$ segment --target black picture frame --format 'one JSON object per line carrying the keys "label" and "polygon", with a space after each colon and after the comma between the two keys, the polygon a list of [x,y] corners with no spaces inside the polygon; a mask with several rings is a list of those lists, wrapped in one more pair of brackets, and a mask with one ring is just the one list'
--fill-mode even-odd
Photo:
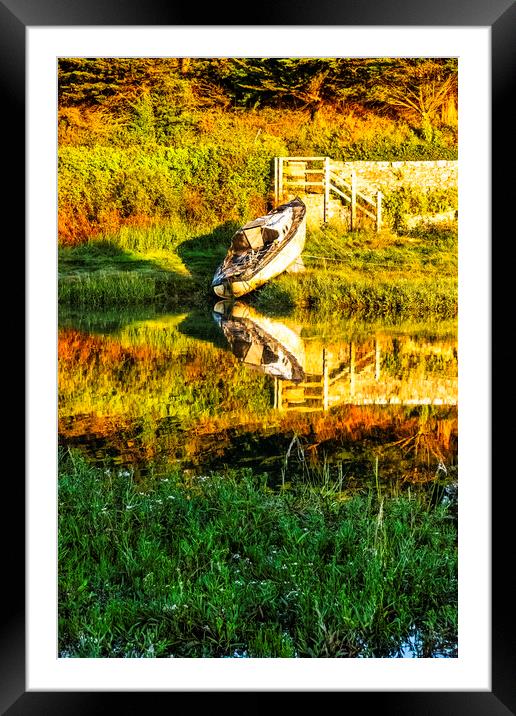
{"label": "black picture frame", "polygon": [[[505,166],[514,166],[513,118],[507,108],[516,75],[516,5],[510,0],[386,0],[368,4],[342,0],[338,4],[323,0],[313,4],[302,0],[295,4],[279,1],[247,7],[244,14],[215,4],[201,8],[157,0],[126,0],[122,3],[115,0],[0,0],[0,82],[4,108],[2,119],[4,142],[16,148],[16,158],[3,167],[9,176],[5,206],[17,218],[16,234],[21,248],[21,263],[25,265],[25,245],[21,237],[25,213],[25,56],[26,28],[38,26],[112,26],[265,25],[426,26],[487,27],[491,28],[492,112],[492,247],[496,236],[502,238],[506,211],[514,202],[512,185],[505,178]],[[402,692],[346,692],[342,695],[346,708],[352,699],[360,699],[361,708],[378,706],[384,713],[407,714],[459,714],[500,716],[516,712],[516,693],[514,596],[505,583],[511,571],[510,561],[512,502],[506,499],[503,463],[503,452],[509,438],[506,421],[496,420],[497,411],[492,404],[492,476],[499,475],[498,482],[492,479],[492,616],[492,691]],[[148,692],[75,692],[25,691],[25,538],[22,526],[25,522],[25,485],[16,461],[15,468],[6,469],[7,504],[15,526],[4,539],[4,615],[1,644],[1,710],[10,716],[37,714],[86,714],[110,712],[120,708],[120,698],[124,698],[124,711],[131,713],[142,710]],[[492,348],[501,332],[502,316],[492,310]],[[152,695],[173,708],[178,692],[159,692]],[[499,277],[492,288],[493,305],[500,299],[504,280]],[[508,348],[500,348],[499,361],[508,356]]]}

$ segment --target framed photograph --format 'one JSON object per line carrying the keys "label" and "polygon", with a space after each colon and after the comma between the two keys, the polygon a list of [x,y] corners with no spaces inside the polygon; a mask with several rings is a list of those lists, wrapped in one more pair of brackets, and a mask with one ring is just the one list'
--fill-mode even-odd
{"label": "framed photograph", "polygon": [[[514,4],[505,0],[479,7],[467,2],[366,7],[297,8],[293,17],[283,3],[264,19],[253,9],[236,25],[229,13],[208,11],[200,25],[192,12],[151,3],[48,3],[0,0],[3,93],[16,119],[8,130],[26,149],[26,162],[13,165],[8,204],[23,204],[26,238],[26,479],[9,485],[19,525],[7,551],[7,572],[14,576],[4,628],[2,710],[12,715],[66,709],[90,714],[126,694],[135,705],[147,691],[168,699],[176,692],[329,691],[385,702],[393,713],[515,713],[510,606],[501,582],[509,517],[507,504],[492,480],[491,375],[491,242],[510,201],[501,169],[511,155],[491,140],[512,132],[505,106],[514,69]],[[314,590],[313,575],[296,571],[295,550],[281,566],[277,555],[294,533],[305,554],[327,554],[308,537],[322,514],[329,525],[359,509],[359,464],[367,471],[375,513],[364,529],[370,544],[325,526],[327,543],[373,566],[377,551],[396,541],[404,520],[383,495],[400,460],[415,478],[408,491],[409,522],[424,525],[416,541],[423,579],[435,578],[436,592],[424,623],[396,641],[395,626],[404,617],[385,582],[373,596],[349,576],[349,600],[381,599],[389,636],[369,644],[330,633],[333,616],[325,597],[302,596],[300,584]],[[210,595],[233,579],[234,600],[212,601],[213,624],[181,617],[190,630],[176,650],[166,646],[156,620],[156,604],[170,624],[176,623],[183,593],[202,571],[203,547],[194,552],[186,535],[177,544],[194,566],[158,596],[160,575],[144,549],[157,536],[155,515],[184,498],[189,530],[198,532],[199,545],[212,534],[184,488],[213,501],[211,515],[231,514],[231,501],[245,500],[237,479],[216,496],[213,477],[223,465],[228,474],[277,474],[259,495],[246,486],[246,518],[259,524],[269,506],[276,542],[267,542],[262,572],[248,567],[264,544],[258,528],[254,547],[242,556],[238,540],[226,540],[203,583]],[[366,274],[377,256],[375,305],[400,305],[387,291],[388,263],[407,260],[403,282],[413,321],[436,309],[457,320],[447,301],[449,261],[456,248],[458,335],[434,327],[370,333],[354,325],[332,342],[331,305],[339,300],[337,273],[343,256]],[[255,305],[241,304],[234,271],[227,262],[246,241],[253,258],[283,229],[289,237],[305,229],[295,201],[301,180],[303,209],[320,212],[321,252],[313,238],[303,264],[296,253],[284,261],[291,277]],[[96,588],[73,550],[93,526],[101,544],[122,540],[142,602],[124,636],[112,630],[107,654],[100,635],[114,628],[103,611],[90,633],[74,604],[93,613],[103,598],[122,616],[135,606],[122,603],[123,577],[98,553]],[[395,467],[387,450],[363,452],[356,437],[333,449],[341,462],[311,459],[339,431],[366,431],[369,447],[377,436],[376,404],[388,404],[405,427],[383,443],[405,448]],[[440,178],[421,196],[414,173],[397,192],[363,172],[367,162],[388,165],[400,182],[407,165],[431,163]],[[301,330],[277,309],[283,299],[295,307],[297,273],[313,293],[298,306],[328,304],[317,323]],[[66,464],[67,483],[57,492],[62,444],[97,457],[103,471],[92,477],[78,458]],[[415,513],[413,493],[421,486],[430,504],[455,504],[441,528]],[[125,291],[145,293],[150,288],[171,311],[145,308],[127,324]],[[176,179],[186,175],[198,142],[195,169],[206,182],[179,192],[158,177],[160,160]],[[301,472],[309,483],[320,479],[318,510],[300,512],[293,484]],[[298,407],[313,415],[339,408],[339,400],[348,406],[331,425],[303,427]],[[286,620],[275,632],[267,620],[267,602],[297,615],[295,640]],[[453,611],[449,579],[458,582],[458,621],[448,642],[439,629]],[[251,605],[261,628],[231,632],[243,604]],[[184,480],[175,492],[158,466],[173,454]],[[167,341],[179,350],[175,368],[145,351]],[[219,194],[207,189],[219,152],[246,168],[235,172],[220,159]],[[404,252],[420,241],[423,224],[434,238],[434,254],[423,246],[414,265]],[[341,619],[369,625],[376,619],[363,605],[352,613],[340,602]],[[58,530],[62,552],[71,551],[75,569],[58,583]],[[368,90],[367,107],[383,107],[374,123],[362,112],[357,77]],[[347,245],[329,250],[332,223],[349,228]],[[83,91],[109,98],[88,113],[77,111]],[[430,95],[406,80],[408,66],[419,78],[434,71]],[[262,427],[240,433],[231,421],[244,410]],[[207,384],[226,413],[213,415],[199,391]],[[421,473],[461,475],[430,491]],[[302,614],[319,625],[317,646],[299,628]],[[290,110],[287,143],[269,128]],[[261,413],[264,395],[282,427],[274,432]],[[215,347],[231,357],[231,380],[218,368]],[[161,226],[177,239],[177,256],[167,258]],[[420,383],[412,394],[412,376],[401,372],[402,361],[418,365]],[[169,397],[156,405],[153,380],[158,371]],[[151,107],[145,88],[155,84],[167,101]],[[417,123],[417,131],[392,129],[392,115]],[[459,564],[453,578],[451,521],[455,520]],[[287,516],[275,501],[276,489],[295,501]],[[111,313],[104,308],[114,272],[119,278]],[[324,105],[353,107],[346,124]],[[221,149],[201,147],[197,137],[217,134]],[[383,395],[379,377],[390,372],[395,393]],[[352,237],[365,228],[371,238],[364,252]],[[85,365],[83,383],[71,376],[78,355]],[[260,286],[270,279],[267,270],[244,277]],[[69,312],[58,310],[59,292],[70,291]],[[130,326],[118,341],[102,340],[121,325]],[[458,226],[458,246],[444,229],[448,220]],[[240,576],[254,586],[240,602]],[[58,385],[71,413],[63,423]],[[138,525],[138,532],[117,533],[115,524]],[[437,229],[425,223],[431,210],[440,217]],[[168,101],[172,95],[187,108],[179,114]],[[446,184],[458,167],[458,193]],[[113,177],[120,183],[116,201],[109,199]],[[277,572],[292,570],[279,592]],[[138,456],[153,455],[152,475]],[[101,473],[109,484],[109,494],[95,481]],[[120,77],[132,76],[123,96]],[[116,422],[108,410],[119,398]],[[363,307],[370,281],[356,302]],[[139,399],[154,421],[138,412]],[[266,65],[269,58],[284,58],[281,65]],[[248,110],[254,123],[237,119]],[[101,236],[101,251],[88,237]],[[425,308],[424,282],[432,296]],[[338,84],[345,71],[355,80]],[[258,114],[268,107],[268,126]],[[259,182],[270,170],[271,186]],[[410,280],[421,272],[417,292]],[[85,275],[95,261],[94,281]],[[108,237],[123,233],[125,244]],[[129,477],[135,488],[119,487]],[[136,372],[139,388],[130,394]]]}

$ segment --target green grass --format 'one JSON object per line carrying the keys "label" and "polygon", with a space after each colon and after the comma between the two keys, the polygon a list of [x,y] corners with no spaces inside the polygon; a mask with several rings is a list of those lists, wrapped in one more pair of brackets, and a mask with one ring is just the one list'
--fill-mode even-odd
{"label": "green grass", "polygon": [[301,308],[311,309],[324,314],[331,314],[337,312],[344,316],[355,316],[366,320],[381,317],[393,321],[411,318],[423,318],[428,315],[444,319],[451,319],[457,315],[457,281],[443,279],[429,281],[422,278],[417,281],[404,279],[394,282],[372,278],[359,279],[340,276],[331,271],[315,272],[308,272],[300,277],[282,276],[276,281],[267,285],[257,297],[256,305],[263,310],[284,312],[290,309]]}
{"label": "green grass", "polygon": [[330,223],[320,229],[308,233],[304,256],[306,272],[295,275],[283,274],[255,294],[256,305],[265,310],[279,312],[295,309],[310,309],[328,316],[336,312],[368,321],[379,317],[393,321],[428,318],[451,319],[457,316],[458,294],[458,273],[457,234],[455,225],[414,230],[399,237],[387,231],[377,234],[373,232],[345,232],[337,223]]}
{"label": "green grass", "polygon": [[205,304],[212,297],[211,279],[216,267],[224,257],[237,224],[231,221],[215,227],[200,229],[192,236],[192,229],[185,224],[170,222],[162,225],[143,228],[125,228],[101,239],[94,239],[75,247],[60,247],[58,257],[59,303],[64,306],[94,309],[101,307],[139,305],[152,303],[166,307],[194,307]]}
{"label": "green grass", "polygon": [[[457,315],[458,290],[457,269],[457,231],[455,225],[417,229],[400,236],[388,232],[348,232],[339,223],[330,223],[319,229],[309,229],[303,257],[308,270],[302,274],[283,274],[245,299],[266,311],[288,312],[294,309],[312,309],[328,316],[336,311],[346,316],[354,315],[366,320],[377,318],[396,320],[427,318],[452,319]],[[89,308],[157,303],[164,306],[183,308],[204,306],[215,299],[210,285],[213,273],[225,254],[237,224],[229,222],[210,228],[199,229],[193,236],[187,225],[175,222],[159,227],[125,229],[101,240],[94,240],[78,247],[62,247],[59,252],[59,301],[61,305]]]}
{"label": "green grass", "polygon": [[353,494],[327,482],[276,491],[267,486],[267,475],[255,475],[245,470],[186,478],[176,474],[138,484],[129,471],[105,471],[89,466],[74,453],[60,454],[59,471],[59,654],[63,657],[219,657],[223,656],[276,657],[394,657],[409,637],[416,637],[419,657],[455,647],[457,630],[457,571],[456,524],[452,507],[442,504],[433,507],[421,492],[384,498],[379,490]]}
{"label": "green grass", "polygon": [[132,272],[98,271],[90,275],[86,274],[61,278],[59,282],[59,303],[65,305],[85,307],[92,309],[103,307],[136,305],[160,303],[167,305],[180,305],[184,302],[189,300],[194,291],[194,282],[188,277],[160,271],[140,273],[136,271]]}

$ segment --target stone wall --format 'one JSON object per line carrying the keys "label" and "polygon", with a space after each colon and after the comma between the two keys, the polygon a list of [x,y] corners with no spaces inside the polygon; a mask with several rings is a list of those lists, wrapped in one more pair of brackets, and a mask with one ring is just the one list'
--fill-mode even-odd
{"label": "stone wall", "polygon": [[458,161],[444,161],[377,161],[331,162],[332,170],[340,174],[345,181],[350,181],[352,170],[356,173],[358,190],[373,192],[380,191],[387,193],[405,186],[424,191],[435,189],[452,189],[458,187]]}

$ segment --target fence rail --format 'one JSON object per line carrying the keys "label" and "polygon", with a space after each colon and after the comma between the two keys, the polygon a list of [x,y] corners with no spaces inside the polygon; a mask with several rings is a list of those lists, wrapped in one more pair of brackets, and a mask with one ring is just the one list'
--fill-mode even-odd
{"label": "fence rail", "polygon": [[[282,201],[287,190],[296,187],[300,189],[319,187],[322,199],[323,217],[324,223],[329,219],[330,200],[333,194],[350,207],[350,230],[357,228],[359,215],[365,215],[373,220],[377,231],[381,230],[382,216],[382,193],[378,190],[375,196],[368,196],[357,188],[357,182],[356,173],[352,170],[349,182],[345,179],[329,157],[313,156],[306,156],[290,157],[276,157],[274,163],[274,188],[276,205]],[[318,174],[322,179],[318,180],[307,179]],[[313,167],[314,162],[320,166]]]}

